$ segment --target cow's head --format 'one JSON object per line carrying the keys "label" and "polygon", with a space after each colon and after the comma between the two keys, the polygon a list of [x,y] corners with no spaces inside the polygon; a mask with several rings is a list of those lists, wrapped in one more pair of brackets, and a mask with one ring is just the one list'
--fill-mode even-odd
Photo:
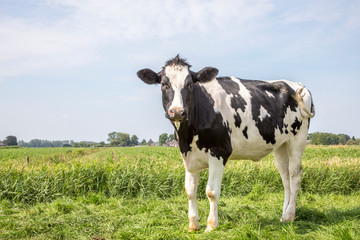
{"label": "cow's head", "polygon": [[178,54],[176,57],[168,61],[167,61],[161,72],[157,73],[149,69],[144,69],[137,72],[138,77],[146,83],[149,84],[161,84],[163,106],[165,111],[165,116],[173,122],[179,122],[188,119],[192,96],[193,88],[193,84],[200,82],[208,82],[215,78],[219,71],[216,68],[206,67],[196,73],[191,71],[190,70],[191,65],[188,64],[185,59],[180,58]]}

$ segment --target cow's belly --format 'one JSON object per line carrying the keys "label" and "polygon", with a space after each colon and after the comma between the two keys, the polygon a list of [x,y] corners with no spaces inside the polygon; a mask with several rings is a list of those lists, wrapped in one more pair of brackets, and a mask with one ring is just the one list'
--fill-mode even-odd
{"label": "cow's belly", "polygon": [[235,130],[231,135],[231,142],[233,151],[229,159],[238,160],[252,160],[257,161],[266,156],[281,145],[288,140],[288,136],[280,133],[279,131],[275,133],[276,143],[274,144],[268,143],[264,140],[260,134],[249,134],[247,139],[244,137],[243,132],[239,130],[237,131]]}
{"label": "cow's belly", "polygon": [[234,160],[249,160],[258,161],[262,158],[266,156],[273,151],[273,148],[252,148],[253,146],[247,147],[249,146],[244,146],[244,148],[238,148],[232,151],[234,152],[230,155],[229,159]]}

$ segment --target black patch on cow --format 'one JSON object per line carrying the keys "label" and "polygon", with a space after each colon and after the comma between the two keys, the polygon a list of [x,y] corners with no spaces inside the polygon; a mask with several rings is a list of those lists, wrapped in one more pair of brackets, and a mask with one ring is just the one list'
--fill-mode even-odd
{"label": "black patch on cow", "polygon": [[289,133],[287,127],[288,129],[288,124],[284,124],[285,128],[285,132],[284,130],[285,134],[288,134]]}
{"label": "black patch on cow", "polygon": [[234,82],[231,78],[227,77],[220,77],[222,78],[218,78],[218,82],[228,95],[231,95],[231,107],[237,112],[234,115],[235,122],[235,126],[240,129],[241,123],[241,118],[238,112],[238,109],[241,109],[243,113],[245,110],[246,102],[240,94],[240,87],[238,83]]}
{"label": "black patch on cow", "polygon": [[184,103],[183,108],[184,106],[185,113],[185,117],[187,117],[186,115],[190,113],[189,112],[190,104],[192,100],[193,84],[192,79],[190,74],[186,77],[185,81],[183,90],[182,88],[181,91],[181,95]]}
{"label": "black patch on cow", "polygon": [[174,97],[175,93],[171,86],[169,79],[164,75],[162,75],[161,80],[161,89],[163,94],[162,95],[162,99],[163,107],[165,111],[165,116],[166,118],[170,118],[170,117],[167,110],[169,109]]}
{"label": "black patch on cow", "polygon": [[190,144],[192,143],[194,137],[198,136],[196,143],[199,149],[205,149],[205,151],[209,151],[212,156],[223,159],[224,166],[232,152],[229,124],[223,124],[223,118],[221,114],[214,111],[214,101],[211,96],[206,90],[206,89],[198,84],[193,84],[192,98],[190,110],[190,113],[187,120],[181,123],[180,128],[178,131],[180,151],[185,154],[191,150]]}
{"label": "black patch on cow", "polygon": [[299,121],[297,117],[295,117],[295,121],[294,122],[291,126],[292,130],[291,131],[295,136],[297,133],[296,129],[297,130],[299,130],[302,124],[302,121]]}
{"label": "black patch on cow", "polygon": [[247,133],[248,127],[246,126],[243,131],[243,134],[246,139],[248,139],[248,134]]}
{"label": "black patch on cow", "polygon": [[235,126],[238,128],[240,128],[241,124],[241,119],[239,113],[236,113],[234,116],[235,122]]}
{"label": "black patch on cow", "polygon": [[[273,82],[269,82],[254,80],[240,80],[251,94],[252,115],[255,122],[255,124],[264,140],[268,143],[274,144],[276,143],[275,136],[275,129],[279,129],[282,134],[284,125],[283,121],[288,107],[290,107],[290,110],[296,112],[296,108],[298,105],[294,97],[296,92],[286,83],[282,81]],[[262,106],[270,116],[260,120],[260,109]],[[265,92],[267,91],[269,95]]]}
{"label": "black patch on cow", "polygon": [[[190,145],[192,142],[194,136],[194,132],[193,125],[192,127],[190,121],[187,120],[182,122],[178,131],[177,130],[178,140],[179,147],[181,152],[186,155],[187,153],[188,152],[192,150],[191,146]],[[175,127],[174,123],[172,123],[174,127],[175,129]]]}

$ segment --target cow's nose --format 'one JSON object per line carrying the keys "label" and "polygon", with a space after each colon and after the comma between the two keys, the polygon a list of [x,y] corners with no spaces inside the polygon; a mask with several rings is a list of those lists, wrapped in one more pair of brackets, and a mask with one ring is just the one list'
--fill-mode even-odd
{"label": "cow's nose", "polygon": [[176,121],[183,120],[185,113],[184,109],[183,108],[175,107],[170,109],[169,110],[169,114],[170,118],[171,118]]}

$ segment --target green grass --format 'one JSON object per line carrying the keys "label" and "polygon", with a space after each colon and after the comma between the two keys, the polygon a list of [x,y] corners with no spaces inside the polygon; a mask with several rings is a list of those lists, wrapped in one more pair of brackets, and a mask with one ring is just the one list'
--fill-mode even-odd
{"label": "green grass", "polygon": [[282,193],[271,193],[265,192],[260,200],[245,196],[222,198],[219,203],[219,215],[220,227],[210,234],[202,233],[206,227],[206,220],[208,212],[208,200],[199,200],[199,213],[202,219],[200,223],[202,232],[187,233],[187,201],[185,195],[166,199],[153,199],[135,198],[131,199],[117,198],[108,198],[101,194],[90,194],[75,198],[60,198],[48,203],[42,203],[35,205],[29,205],[3,200],[0,206],[0,239],[360,239],[360,217],[359,194],[347,196],[331,194],[327,195],[303,194],[299,196],[297,214],[297,219],[294,223],[283,224],[279,222],[282,197]]}
{"label": "green grass", "polygon": [[340,147],[309,146],[305,152],[303,160],[304,175],[297,206],[297,220],[289,224],[280,223],[283,195],[281,180],[271,154],[258,163],[247,161],[229,161],[225,170],[219,207],[219,218],[220,226],[214,233],[204,234],[209,207],[205,192],[207,171],[202,172],[198,194],[202,231],[194,233],[187,233],[187,201],[184,191],[184,170],[178,148],[106,148],[78,149],[70,148],[32,149],[28,148],[10,149],[0,149],[0,239],[201,239],[360,239],[360,147]]}

